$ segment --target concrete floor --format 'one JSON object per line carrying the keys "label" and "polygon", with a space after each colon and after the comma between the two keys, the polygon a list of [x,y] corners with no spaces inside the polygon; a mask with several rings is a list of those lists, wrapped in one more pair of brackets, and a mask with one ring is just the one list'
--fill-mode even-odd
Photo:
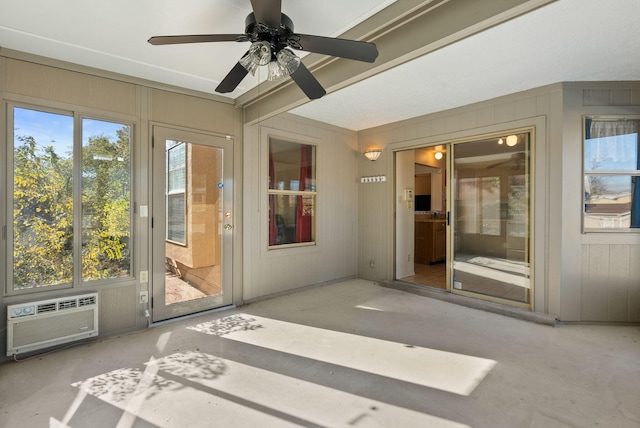
{"label": "concrete floor", "polygon": [[571,325],[552,328],[383,287],[364,280],[352,280],[310,289],[228,310],[183,320],[123,336],[100,340],[22,361],[0,364],[0,427],[264,427],[632,427],[640,427],[640,326]]}

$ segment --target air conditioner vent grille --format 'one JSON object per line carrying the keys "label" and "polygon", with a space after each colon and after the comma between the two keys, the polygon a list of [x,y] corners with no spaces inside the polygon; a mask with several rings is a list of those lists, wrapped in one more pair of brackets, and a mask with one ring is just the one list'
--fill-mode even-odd
{"label": "air conditioner vent grille", "polygon": [[82,297],[78,299],[78,306],[80,307],[84,306],[95,305],[96,303],[96,297],[94,296],[89,296],[85,297]]}
{"label": "air conditioner vent grille", "polygon": [[58,309],[61,310],[69,309],[74,308],[78,306],[78,303],[76,299],[72,299],[74,300],[68,300],[60,301],[58,304]]}
{"label": "air conditioner vent grille", "polygon": [[38,304],[37,307],[37,313],[43,313],[56,311],[56,302],[45,302],[47,303]]}

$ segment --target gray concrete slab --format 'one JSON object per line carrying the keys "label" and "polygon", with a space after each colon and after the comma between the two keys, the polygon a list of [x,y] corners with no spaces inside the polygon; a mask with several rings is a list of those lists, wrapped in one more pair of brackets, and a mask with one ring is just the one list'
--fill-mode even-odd
{"label": "gray concrete slab", "polygon": [[17,427],[327,427],[640,427],[640,326],[562,325],[553,328],[380,286],[366,280],[349,280],[260,301],[238,308],[187,319],[122,336],[109,338],[38,356],[22,362],[0,364],[0,427]]}

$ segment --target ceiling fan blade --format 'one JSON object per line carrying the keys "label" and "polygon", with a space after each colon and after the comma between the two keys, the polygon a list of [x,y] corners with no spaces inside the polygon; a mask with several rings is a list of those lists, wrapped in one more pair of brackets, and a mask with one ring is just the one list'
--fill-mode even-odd
{"label": "ceiling fan blade", "polygon": [[[225,77],[216,88],[215,91],[221,93],[226,93],[231,92],[235,89],[248,73],[247,69],[246,69],[238,62]],[[249,53],[247,52],[243,57]]]}
{"label": "ceiling fan blade", "polygon": [[372,63],[378,57],[378,51],[376,45],[372,43],[352,40],[319,36],[300,34],[295,33],[290,37],[301,45],[298,47],[292,45],[291,47],[305,51],[329,55]]}
{"label": "ceiling fan blade", "polygon": [[225,42],[246,41],[247,39],[246,34],[218,34],[216,35],[212,34],[210,35],[182,35],[160,36],[155,36],[148,39],[148,42],[153,45],[160,45],[177,44],[192,43],[215,42]]}
{"label": "ceiling fan blade", "polygon": [[256,22],[264,24],[272,28],[279,28],[281,23],[281,0],[251,0],[251,2]]}
{"label": "ceiling fan blade", "polygon": [[320,98],[326,94],[325,90],[311,73],[302,62],[301,62],[295,72],[291,74],[291,77],[307,96],[310,99],[316,99]]}

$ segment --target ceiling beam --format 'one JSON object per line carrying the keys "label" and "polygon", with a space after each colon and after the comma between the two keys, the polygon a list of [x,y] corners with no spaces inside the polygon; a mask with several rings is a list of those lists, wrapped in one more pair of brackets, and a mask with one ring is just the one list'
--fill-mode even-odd
{"label": "ceiling beam", "polygon": [[[313,54],[307,56],[302,60],[329,94],[357,82],[419,57],[557,0],[507,0],[484,2],[473,0],[400,0],[339,37],[373,42],[378,46],[379,55],[374,64]],[[245,123],[254,123],[287,111],[310,101],[290,78],[278,84],[267,82],[258,86],[237,99],[235,106],[244,108]]]}

